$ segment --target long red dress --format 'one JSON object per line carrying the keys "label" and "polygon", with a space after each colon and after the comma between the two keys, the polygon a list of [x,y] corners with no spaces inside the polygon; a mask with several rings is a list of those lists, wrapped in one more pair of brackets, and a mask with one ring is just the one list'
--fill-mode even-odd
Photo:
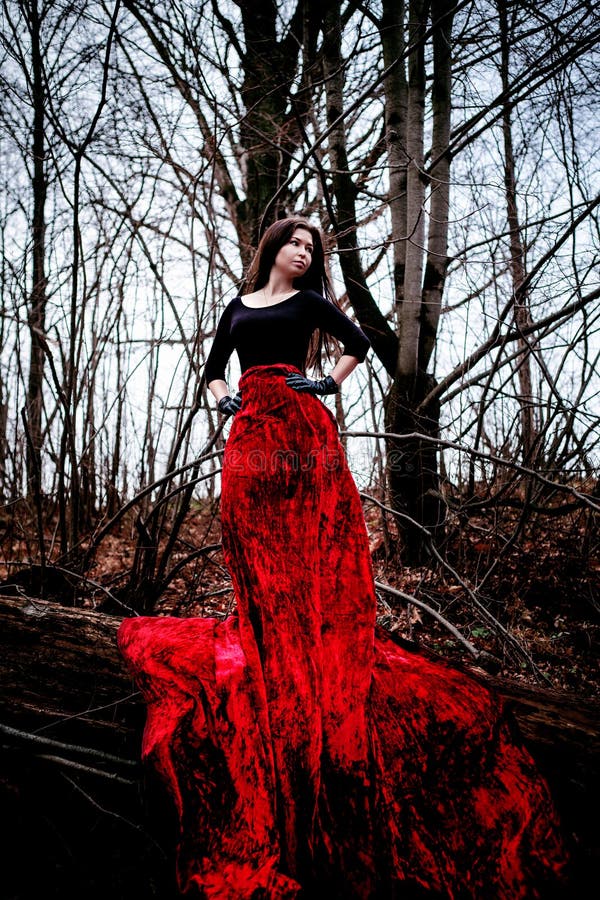
{"label": "long red dress", "polygon": [[403,649],[375,626],[375,593],[361,502],[344,456],[333,417],[318,398],[289,389],[283,377],[293,366],[255,366],[242,375],[243,408],[234,418],[225,451],[222,478],[223,547],[237,598],[237,613],[227,619],[150,617],[124,619],[119,634],[119,646],[148,703],[142,756],[160,772],[178,808],[180,827],[177,873],[181,891],[195,897],[249,900],[323,896],[353,900],[431,897],[488,900],[547,896],[560,882],[565,856],[549,793],[529,754],[512,734],[497,698],[477,681],[454,668]]}

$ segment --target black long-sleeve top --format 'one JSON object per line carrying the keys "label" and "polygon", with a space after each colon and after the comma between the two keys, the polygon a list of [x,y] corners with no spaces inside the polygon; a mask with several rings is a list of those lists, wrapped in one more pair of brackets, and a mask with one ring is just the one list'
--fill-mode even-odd
{"label": "black long-sleeve top", "polygon": [[225,368],[233,350],[237,351],[242,372],[254,365],[268,365],[278,363],[288,363],[304,372],[311,335],[318,329],[336,338],[343,346],[343,352],[363,361],[370,346],[370,342],[362,330],[331,302],[312,290],[301,290],[290,297],[273,305],[257,308],[245,306],[241,297],[237,297],[228,304],[219,322],[214,340],[205,368],[206,383],[225,378]]}

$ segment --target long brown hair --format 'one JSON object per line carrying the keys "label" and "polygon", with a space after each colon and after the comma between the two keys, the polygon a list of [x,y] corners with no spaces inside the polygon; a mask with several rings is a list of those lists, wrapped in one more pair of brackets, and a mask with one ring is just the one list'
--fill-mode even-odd
{"label": "long brown hair", "polygon": [[[302,217],[294,216],[275,221],[264,233],[249,268],[244,283],[245,292],[257,291],[267,285],[272,268],[279,250],[289,241],[296,230],[300,228],[307,230],[311,235],[313,242],[313,249],[311,263],[307,271],[293,281],[293,286],[299,290],[313,290],[335,305],[339,306],[332,289],[325,265],[325,256],[321,231]],[[338,345],[334,339],[317,329],[313,335],[307,356],[306,367],[321,371],[323,352],[329,360]]]}

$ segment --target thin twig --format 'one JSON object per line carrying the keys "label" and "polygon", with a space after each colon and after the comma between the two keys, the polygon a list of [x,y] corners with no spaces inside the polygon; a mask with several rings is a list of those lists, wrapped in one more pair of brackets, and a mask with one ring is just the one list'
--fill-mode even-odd
{"label": "thin twig", "polygon": [[382,582],[375,580],[375,587],[380,590],[404,600],[408,603],[416,606],[422,609],[434,618],[456,638],[478,662],[482,657],[490,659],[496,666],[501,662],[493,655],[481,650],[476,647],[466,638],[462,634],[457,628],[436,610],[417,598],[400,590]]}
{"label": "thin twig", "polygon": [[136,768],[139,764],[135,761],[116,756],[96,749],[79,745],[67,744],[51,738],[43,737],[38,734],[26,732],[0,723],[0,732],[8,737],[41,747],[67,752],[75,755],[91,757],[107,763]]}
{"label": "thin twig", "polygon": [[103,778],[112,782],[123,784],[129,786],[135,786],[138,782],[134,779],[128,779],[114,773],[88,766],[59,756],[47,754],[36,754],[36,758],[47,761],[56,763],[59,765],[74,769],[85,774]]}

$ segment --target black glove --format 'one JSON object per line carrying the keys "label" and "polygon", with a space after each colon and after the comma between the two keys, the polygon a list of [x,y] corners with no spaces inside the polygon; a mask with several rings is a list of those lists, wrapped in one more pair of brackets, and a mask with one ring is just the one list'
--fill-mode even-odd
{"label": "black glove", "polygon": [[221,413],[227,416],[233,416],[240,410],[242,403],[242,397],[241,392],[238,391],[234,398],[228,395],[220,399],[218,403],[218,408]]}
{"label": "black glove", "polygon": [[339,392],[339,386],[330,374],[323,379],[316,381],[307,378],[299,373],[290,373],[286,378],[286,384],[298,392],[303,392],[310,393],[314,395],[330,395]]}

